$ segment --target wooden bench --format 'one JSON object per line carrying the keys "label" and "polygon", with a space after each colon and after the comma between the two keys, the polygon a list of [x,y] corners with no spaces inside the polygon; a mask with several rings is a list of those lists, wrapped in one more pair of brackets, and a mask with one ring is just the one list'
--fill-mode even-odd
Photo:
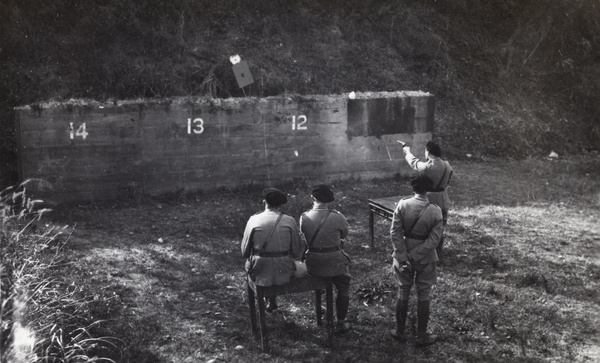
{"label": "wooden bench", "polygon": [[[292,278],[290,283],[284,285],[264,287],[255,285],[249,277],[247,279],[248,301],[249,305],[252,331],[254,335],[260,334],[262,352],[268,350],[268,344],[266,324],[265,302],[265,298],[288,294],[306,292],[311,291],[315,291],[315,309],[317,320],[317,325],[322,325],[322,315],[321,298],[322,290],[326,291],[326,321],[329,344],[333,346],[333,285],[331,279],[317,277],[315,276],[309,276],[301,278]],[[257,325],[256,301],[258,301],[259,314],[258,315],[258,321],[260,325],[260,330]]]}

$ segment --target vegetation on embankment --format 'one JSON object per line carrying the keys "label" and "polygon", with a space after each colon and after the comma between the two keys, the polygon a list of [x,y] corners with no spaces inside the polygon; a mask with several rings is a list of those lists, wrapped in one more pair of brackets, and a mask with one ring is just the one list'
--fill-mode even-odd
{"label": "vegetation on embankment", "polygon": [[0,192],[0,361],[12,363],[60,362],[114,362],[108,358],[101,358],[108,351],[117,350],[117,339],[110,337],[100,337],[95,327],[101,323],[91,312],[95,306],[102,306],[112,297],[91,294],[80,282],[65,283],[63,273],[73,262],[66,259],[65,251],[72,228],[52,226],[44,217],[53,210],[39,207],[43,201],[31,199],[26,192],[28,182],[24,182],[16,188],[10,187]]}
{"label": "vegetation on embankment", "polygon": [[[118,99],[193,96],[221,97],[264,96],[288,93],[307,94],[335,94],[357,91],[423,90],[435,94],[438,100],[436,136],[449,156],[457,158],[466,154],[520,158],[555,151],[562,155],[600,148],[600,4],[595,0],[457,0],[447,1],[379,0],[243,1],[151,0],[63,1],[59,2],[6,0],[0,8],[0,61],[3,71],[0,75],[0,153],[2,157],[2,184],[15,183],[15,159],[14,106],[50,100],[67,100],[71,98]],[[228,58],[237,53],[248,63],[256,83],[241,90],[237,85]]]}

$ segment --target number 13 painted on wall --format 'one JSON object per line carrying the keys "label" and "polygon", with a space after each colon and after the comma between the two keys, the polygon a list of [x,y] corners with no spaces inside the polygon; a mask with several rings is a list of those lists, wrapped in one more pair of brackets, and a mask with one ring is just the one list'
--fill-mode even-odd
{"label": "number 13 painted on wall", "polygon": [[188,118],[187,125],[187,133],[190,134],[193,132],[195,134],[202,134],[204,130],[204,122],[202,118],[196,118],[192,120],[191,118]]}
{"label": "number 13 painted on wall", "polygon": [[300,115],[296,118],[295,114],[292,116],[292,130],[307,130],[307,119],[306,115]]}

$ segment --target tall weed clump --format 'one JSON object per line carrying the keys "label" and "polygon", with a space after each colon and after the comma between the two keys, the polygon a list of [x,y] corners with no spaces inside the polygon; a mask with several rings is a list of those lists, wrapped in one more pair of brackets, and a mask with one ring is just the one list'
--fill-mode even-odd
{"label": "tall weed clump", "polygon": [[0,362],[85,362],[114,361],[97,356],[112,344],[110,338],[94,338],[91,331],[100,321],[92,321],[85,315],[87,300],[82,288],[73,284],[69,285],[60,280],[60,269],[65,267],[66,263],[62,259],[62,249],[69,240],[66,227],[60,228],[53,227],[43,221],[42,217],[52,210],[40,207],[42,201],[29,198],[26,194],[26,181],[17,188],[11,187],[0,192],[0,215],[1,219],[0,250],[1,301],[0,310]]}

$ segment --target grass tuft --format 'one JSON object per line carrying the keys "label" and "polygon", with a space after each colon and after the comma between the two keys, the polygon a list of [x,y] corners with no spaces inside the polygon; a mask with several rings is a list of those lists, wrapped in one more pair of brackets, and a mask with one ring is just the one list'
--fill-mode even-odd
{"label": "grass tuft", "polygon": [[65,263],[62,259],[62,251],[69,238],[67,227],[59,228],[43,221],[42,217],[52,211],[47,208],[37,208],[44,202],[28,198],[26,187],[29,180],[16,187],[10,187],[0,193],[0,211],[2,220],[1,239],[1,296],[2,302],[0,315],[1,323],[0,360],[11,362],[115,362],[111,359],[102,357],[102,352],[115,347],[115,339],[106,337],[93,337],[95,328],[101,321],[94,321],[86,314],[87,300],[82,287],[56,279],[54,271],[63,267]]}

